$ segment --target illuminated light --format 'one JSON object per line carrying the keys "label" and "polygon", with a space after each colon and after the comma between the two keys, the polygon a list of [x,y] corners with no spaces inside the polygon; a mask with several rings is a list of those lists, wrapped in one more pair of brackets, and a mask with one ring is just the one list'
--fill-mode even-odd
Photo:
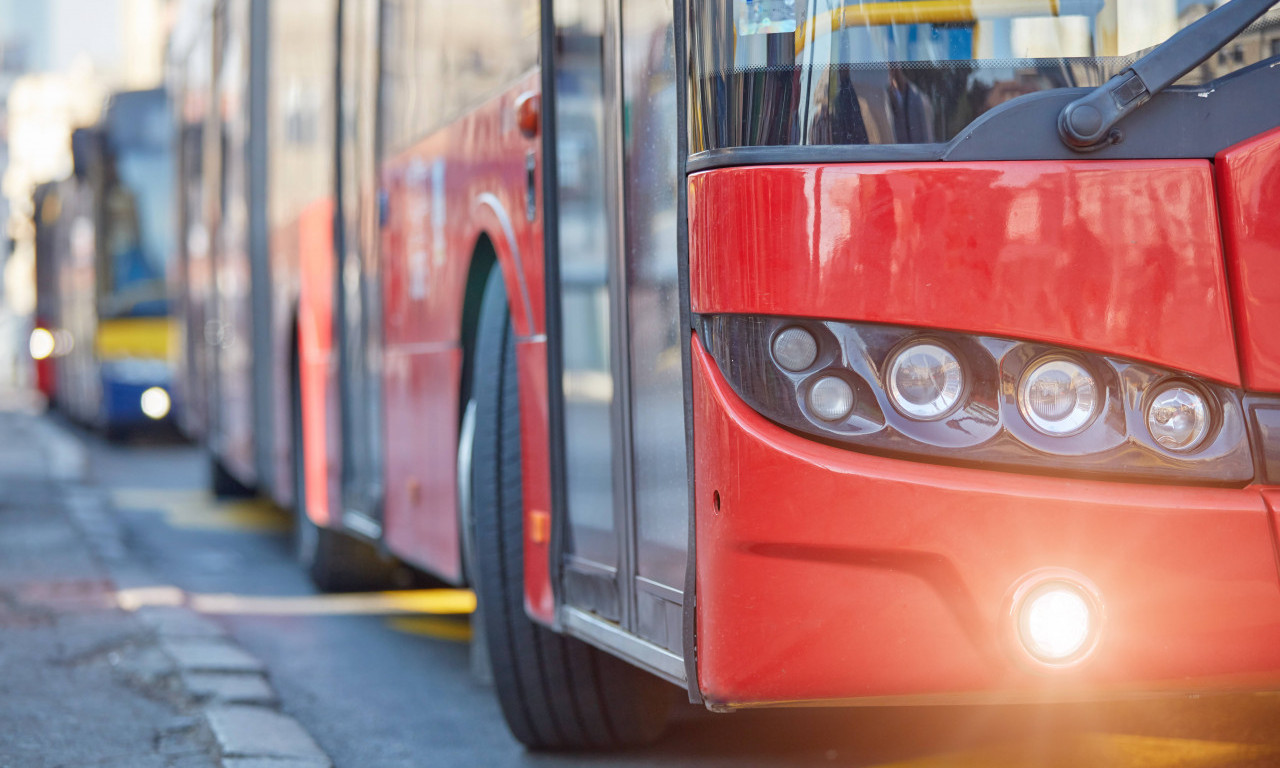
{"label": "illuminated light", "polygon": [[812,366],[817,357],[817,342],[813,335],[805,329],[796,326],[792,326],[784,329],[775,335],[772,345],[773,357],[781,367],[792,372],[800,372]]}
{"label": "illuminated light", "polygon": [[1151,399],[1146,412],[1148,430],[1154,440],[1165,449],[1177,452],[1189,451],[1199,446],[1207,434],[1210,420],[1208,404],[1200,393],[1187,384],[1171,384],[1159,390]]}
{"label": "illuminated light", "polygon": [[1097,388],[1092,375],[1081,365],[1071,360],[1056,358],[1037,363],[1023,376],[1019,389],[1019,408],[1024,418],[1036,429],[1044,434],[1057,437],[1073,435],[1084,429],[1095,416],[1098,406]]}
{"label": "illuminated light", "polygon": [[963,372],[958,358],[947,349],[933,343],[916,343],[902,349],[889,361],[886,385],[890,399],[895,408],[905,415],[918,420],[934,420],[942,417],[951,411],[960,400],[964,386]]}
{"label": "illuminated light", "polygon": [[1041,585],[1028,594],[1020,607],[1018,628],[1021,642],[1028,653],[1040,662],[1057,665],[1068,664],[1080,659],[1090,650],[1096,623],[1092,602],[1084,591],[1070,582],[1053,581]]}
{"label": "illuminated light", "polygon": [[140,405],[143,412],[146,416],[154,420],[162,419],[169,413],[171,406],[171,398],[163,387],[154,386],[149,388],[143,392],[140,398]]}
{"label": "illuminated light", "polygon": [[39,361],[44,360],[52,356],[56,347],[56,342],[54,334],[46,328],[36,328],[30,333],[29,344],[29,349],[32,359]]}
{"label": "illuminated light", "polygon": [[838,421],[848,416],[852,411],[854,404],[854,393],[850,385],[843,379],[837,376],[827,375],[818,379],[810,389],[808,397],[809,406],[818,417],[826,421]]}

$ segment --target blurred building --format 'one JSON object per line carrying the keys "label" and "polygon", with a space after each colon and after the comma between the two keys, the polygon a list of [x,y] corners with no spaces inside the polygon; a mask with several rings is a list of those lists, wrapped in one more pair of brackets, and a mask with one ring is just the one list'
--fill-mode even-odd
{"label": "blurred building", "polygon": [[171,0],[0,0],[0,191],[0,223],[4,236],[0,238],[0,386],[22,383],[26,377],[25,339],[29,314],[34,303],[33,273],[34,247],[31,220],[31,194],[37,184],[66,177],[71,171],[70,136],[74,128],[95,123],[110,91],[157,87],[162,82],[164,50],[169,24]]}
{"label": "blurred building", "polygon": [[[1280,54],[1280,6],[1271,9],[1236,38],[1197,68],[1195,80],[1199,82],[1207,82],[1247,65]],[[1179,26],[1184,27],[1199,19],[1213,9],[1214,5],[1206,3],[1185,5],[1179,16]]]}

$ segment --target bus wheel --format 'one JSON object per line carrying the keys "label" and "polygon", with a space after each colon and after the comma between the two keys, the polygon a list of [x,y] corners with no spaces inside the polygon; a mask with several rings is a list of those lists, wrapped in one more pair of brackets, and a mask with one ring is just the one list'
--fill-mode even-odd
{"label": "bus wheel", "polygon": [[323,592],[362,592],[389,588],[394,584],[398,570],[395,561],[381,557],[374,547],[341,532],[320,526],[313,522],[307,513],[306,502],[299,377],[295,369],[293,376],[292,414],[291,425],[292,435],[294,506],[294,541],[297,558],[316,588]]}
{"label": "bus wheel", "polygon": [[494,269],[486,286],[478,331],[475,388],[477,408],[472,474],[476,587],[487,638],[495,687],[506,722],[517,739],[532,749],[562,750],[615,748],[649,743],[662,734],[675,690],[665,682],[579,640],[559,635],[529,619],[524,611],[523,568],[523,511],[520,433],[514,338],[500,272]]}

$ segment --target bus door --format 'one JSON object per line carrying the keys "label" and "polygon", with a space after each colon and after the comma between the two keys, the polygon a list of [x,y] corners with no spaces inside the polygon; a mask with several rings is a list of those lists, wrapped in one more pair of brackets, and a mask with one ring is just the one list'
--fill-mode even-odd
{"label": "bus door", "polygon": [[343,526],[374,539],[381,535],[381,503],[383,491],[383,451],[381,365],[381,286],[378,262],[377,140],[378,48],[378,2],[374,0],[346,0],[341,3],[338,118],[339,148],[337,183],[338,193],[336,319],[340,350],[339,375],[341,414]]}
{"label": "bus door", "polygon": [[559,531],[562,619],[568,631],[632,657],[644,656],[653,670],[676,681],[685,678],[681,658],[689,515],[686,437],[681,356],[682,328],[677,262],[677,128],[672,6],[662,0],[590,0],[580,3],[558,2],[551,9],[554,33],[548,145],[554,159],[548,190],[547,226],[552,295],[560,315],[551,332],[551,360],[560,362],[550,389],[559,402],[557,488],[563,529]]}

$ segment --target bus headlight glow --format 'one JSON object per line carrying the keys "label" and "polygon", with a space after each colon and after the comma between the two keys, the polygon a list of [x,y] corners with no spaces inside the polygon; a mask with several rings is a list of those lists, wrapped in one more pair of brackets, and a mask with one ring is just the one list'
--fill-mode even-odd
{"label": "bus headlight glow", "polygon": [[1096,630],[1097,619],[1090,598],[1076,585],[1063,581],[1051,581],[1038,586],[1026,596],[1021,605],[1018,616],[1018,634],[1023,647],[1033,657],[1044,664],[1059,665],[1068,664],[1084,656],[1090,649]]}
{"label": "bus headlight glow", "polygon": [[1081,365],[1071,360],[1060,358],[1053,358],[1034,365],[1025,373],[1019,386],[1018,401],[1022,415],[1034,428],[1047,435],[1056,437],[1074,435],[1090,423],[1098,408],[1097,390],[1093,376]]}
{"label": "bus headlight glow", "polygon": [[47,329],[38,327],[31,332],[29,340],[29,349],[31,356],[34,360],[41,361],[50,357],[54,352],[56,346],[55,337],[53,333]]}
{"label": "bus headlight glow", "polygon": [[171,398],[164,388],[157,386],[153,386],[144,391],[140,398],[141,409],[146,416],[154,420],[162,419],[169,413],[171,406]]}
{"label": "bus headlight glow", "polygon": [[1146,410],[1148,430],[1155,441],[1164,448],[1177,452],[1189,451],[1201,444],[1208,430],[1209,422],[1209,409],[1204,397],[1187,384],[1173,384],[1160,389],[1151,399]]}
{"label": "bus headlight glow", "polygon": [[962,369],[956,356],[940,345],[929,343],[916,343],[902,349],[890,360],[886,381],[889,397],[894,407],[907,416],[921,420],[931,420],[941,418],[951,411],[960,400],[964,383]]}

